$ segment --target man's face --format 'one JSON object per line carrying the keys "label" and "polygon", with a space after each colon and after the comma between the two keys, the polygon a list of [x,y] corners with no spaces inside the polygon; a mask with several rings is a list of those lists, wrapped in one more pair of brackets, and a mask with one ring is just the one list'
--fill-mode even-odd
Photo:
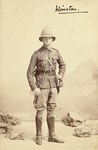
{"label": "man's face", "polygon": [[44,45],[47,46],[51,45],[52,41],[53,43],[53,38],[51,37],[43,37],[42,40]]}

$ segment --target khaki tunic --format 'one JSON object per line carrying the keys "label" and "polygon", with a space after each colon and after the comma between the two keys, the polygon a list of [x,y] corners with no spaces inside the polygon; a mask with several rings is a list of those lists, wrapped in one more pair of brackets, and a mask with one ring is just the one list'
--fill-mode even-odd
{"label": "khaki tunic", "polygon": [[63,60],[63,59],[60,54],[58,50],[53,48],[46,49],[43,45],[41,48],[34,52],[31,58],[29,66],[27,71],[27,75],[28,81],[32,91],[36,88],[45,89],[56,88],[56,77],[57,63],[58,65],[58,74],[62,76],[63,77],[65,72],[66,66],[66,65]]}

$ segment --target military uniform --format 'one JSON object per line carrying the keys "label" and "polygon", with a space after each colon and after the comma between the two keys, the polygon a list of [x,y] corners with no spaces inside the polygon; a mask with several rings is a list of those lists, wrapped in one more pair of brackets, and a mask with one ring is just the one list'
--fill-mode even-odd
{"label": "military uniform", "polygon": [[[42,94],[38,96],[40,97],[35,97],[35,100],[34,105],[36,101],[36,109],[41,109],[45,108],[45,104],[47,99],[48,99],[49,95],[49,93],[53,95],[51,96],[50,97],[50,101],[48,102],[52,101],[52,105],[53,104],[56,106],[55,100],[57,92],[56,87],[57,87],[56,83],[57,84],[56,72],[57,62],[59,65],[59,74],[63,77],[65,70],[65,64],[58,50],[54,49],[55,48],[47,49],[42,46],[39,50],[35,51],[31,58],[31,59],[27,74],[29,83],[32,90],[36,89],[34,88],[40,88],[42,92]],[[49,60],[48,62],[47,58],[44,56],[47,56]],[[37,80],[34,80],[34,76],[35,78]],[[54,90],[51,88],[55,88]],[[47,89],[49,90],[44,90]],[[44,105],[43,103],[44,100]],[[37,102],[36,100],[37,98]],[[37,105],[38,103],[38,107]]]}
{"label": "military uniform", "polygon": [[[35,95],[34,101],[34,105],[37,111],[40,111],[45,109],[46,107],[48,111],[50,113],[55,110],[56,106],[57,87],[57,80],[58,80],[56,75],[57,63],[58,65],[59,70],[58,74],[62,76],[62,78],[63,78],[65,71],[66,66],[58,50],[51,47],[49,48],[42,46],[41,48],[34,52],[31,58],[27,73],[27,77],[32,91],[33,91],[37,88],[39,88],[41,90],[41,94],[38,96]],[[40,117],[36,116],[36,119],[37,141],[36,143],[40,145],[41,143],[39,137],[40,136],[42,135],[41,131],[42,117]],[[51,116],[47,116],[47,121],[49,129],[50,130],[52,129],[53,131],[54,125],[51,127],[50,128],[50,123],[51,125],[53,121],[54,123],[54,114],[50,119],[49,117]],[[45,34],[47,29],[43,30],[41,36],[38,40],[42,41],[42,37],[47,36],[53,37],[53,40],[55,40],[55,37],[50,34],[51,33]],[[58,141],[60,141],[55,138],[53,139],[49,138],[51,139],[47,141],[51,141],[54,142]],[[51,130],[50,132],[52,132]],[[52,136],[51,134],[50,136]],[[55,141],[53,140],[55,139]],[[39,126],[41,127],[38,127]]]}

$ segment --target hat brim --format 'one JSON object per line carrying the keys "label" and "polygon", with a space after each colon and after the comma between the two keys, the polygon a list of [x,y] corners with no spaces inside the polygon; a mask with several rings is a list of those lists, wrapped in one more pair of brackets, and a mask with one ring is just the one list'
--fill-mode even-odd
{"label": "hat brim", "polygon": [[53,38],[53,41],[55,41],[56,37],[50,36],[43,36],[39,37],[39,39],[42,43],[42,38],[45,37],[49,37]]}

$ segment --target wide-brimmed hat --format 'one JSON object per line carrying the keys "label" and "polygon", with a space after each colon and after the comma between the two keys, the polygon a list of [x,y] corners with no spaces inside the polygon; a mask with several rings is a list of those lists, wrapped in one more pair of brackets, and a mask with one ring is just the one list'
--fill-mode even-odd
{"label": "wide-brimmed hat", "polygon": [[40,41],[42,41],[42,38],[45,37],[52,37],[54,42],[56,38],[53,34],[50,28],[46,26],[45,29],[44,27],[41,33],[41,36],[39,38]]}

